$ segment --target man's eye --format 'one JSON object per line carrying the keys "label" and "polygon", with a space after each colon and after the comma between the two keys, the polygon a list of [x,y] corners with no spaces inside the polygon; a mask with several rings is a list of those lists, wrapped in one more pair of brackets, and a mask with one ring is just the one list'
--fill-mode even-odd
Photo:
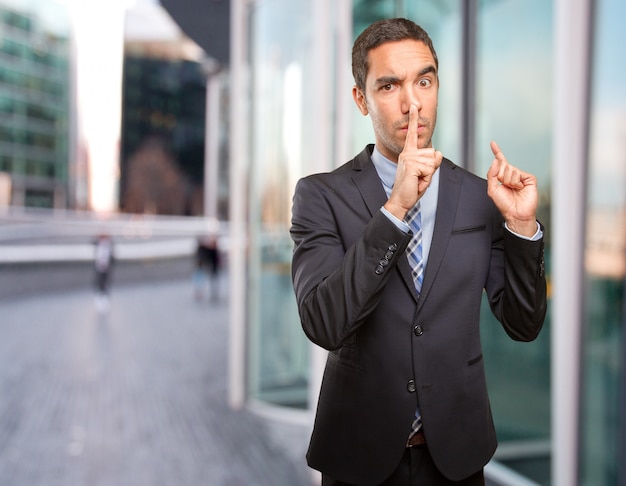
{"label": "man's eye", "polygon": [[430,79],[420,79],[418,83],[420,87],[427,87],[431,86],[432,83]]}
{"label": "man's eye", "polygon": [[392,84],[381,85],[381,90],[386,91],[390,91],[392,88]]}

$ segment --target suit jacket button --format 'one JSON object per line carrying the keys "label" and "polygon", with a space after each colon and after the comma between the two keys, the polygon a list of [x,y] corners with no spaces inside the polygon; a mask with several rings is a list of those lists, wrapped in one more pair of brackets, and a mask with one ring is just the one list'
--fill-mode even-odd
{"label": "suit jacket button", "polygon": [[388,250],[394,252],[397,250],[398,246],[396,243],[392,243],[394,244],[389,245]]}
{"label": "suit jacket button", "polygon": [[410,379],[407,384],[407,391],[411,393],[414,393],[416,390],[416,384],[414,380],[412,379]]}
{"label": "suit jacket button", "polygon": [[376,275],[381,275],[384,271],[384,270],[383,266],[379,265],[378,265],[375,270]]}
{"label": "suit jacket button", "polygon": [[423,327],[420,325],[416,325],[413,330],[415,335],[418,336],[418,337],[423,335]]}

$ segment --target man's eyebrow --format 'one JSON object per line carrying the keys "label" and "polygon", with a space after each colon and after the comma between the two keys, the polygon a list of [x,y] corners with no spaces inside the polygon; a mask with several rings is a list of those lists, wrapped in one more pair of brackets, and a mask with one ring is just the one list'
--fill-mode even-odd
{"label": "man's eyebrow", "polygon": [[375,84],[377,85],[381,85],[392,84],[397,83],[400,79],[399,77],[395,76],[384,76],[377,79],[376,78]]}
{"label": "man's eyebrow", "polygon": [[431,73],[436,74],[436,68],[432,65],[430,65],[424,68],[419,72],[419,76],[422,76]]}

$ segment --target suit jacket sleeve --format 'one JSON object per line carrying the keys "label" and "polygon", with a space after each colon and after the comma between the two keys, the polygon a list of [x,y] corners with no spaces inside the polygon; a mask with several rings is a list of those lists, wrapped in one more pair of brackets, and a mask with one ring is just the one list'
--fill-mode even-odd
{"label": "suit jacket sleeve", "polygon": [[294,194],[291,234],[295,244],[292,265],[292,274],[299,312],[303,328],[310,340],[328,350],[336,349],[360,327],[379,302],[381,293],[392,269],[404,252],[410,240],[410,234],[406,234],[399,229],[380,211],[367,215],[369,220],[362,214],[342,214],[353,209],[348,205],[335,202],[339,196],[323,177],[313,176],[300,180]]}
{"label": "suit jacket sleeve", "polygon": [[492,261],[503,261],[504,267],[505,284],[503,288],[494,283],[501,279],[502,268],[492,266],[485,288],[487,293],[492,311],[501,323],[509,336],[513,339],[519,341],[532,341],[537,337],[542,327],[547,309],[544,255],[544,243],[543,238],[537,241],[530,241],[520,238],[503,228],[502,245],[494,245],[492,252],[499,252],[503,248],[504,258],[492,258]]}

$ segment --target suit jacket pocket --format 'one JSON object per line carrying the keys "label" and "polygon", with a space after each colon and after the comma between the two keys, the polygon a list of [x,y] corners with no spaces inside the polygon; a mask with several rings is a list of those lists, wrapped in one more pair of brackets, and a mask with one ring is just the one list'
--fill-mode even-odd
{"label": "suit jacket pocket", "polygon": [[484,225],[470,226],[456,228],[452,230],[452,234],[461,234],[475,232],[481,231],[485,231],[486,229],[486,225],[482,224]]}

